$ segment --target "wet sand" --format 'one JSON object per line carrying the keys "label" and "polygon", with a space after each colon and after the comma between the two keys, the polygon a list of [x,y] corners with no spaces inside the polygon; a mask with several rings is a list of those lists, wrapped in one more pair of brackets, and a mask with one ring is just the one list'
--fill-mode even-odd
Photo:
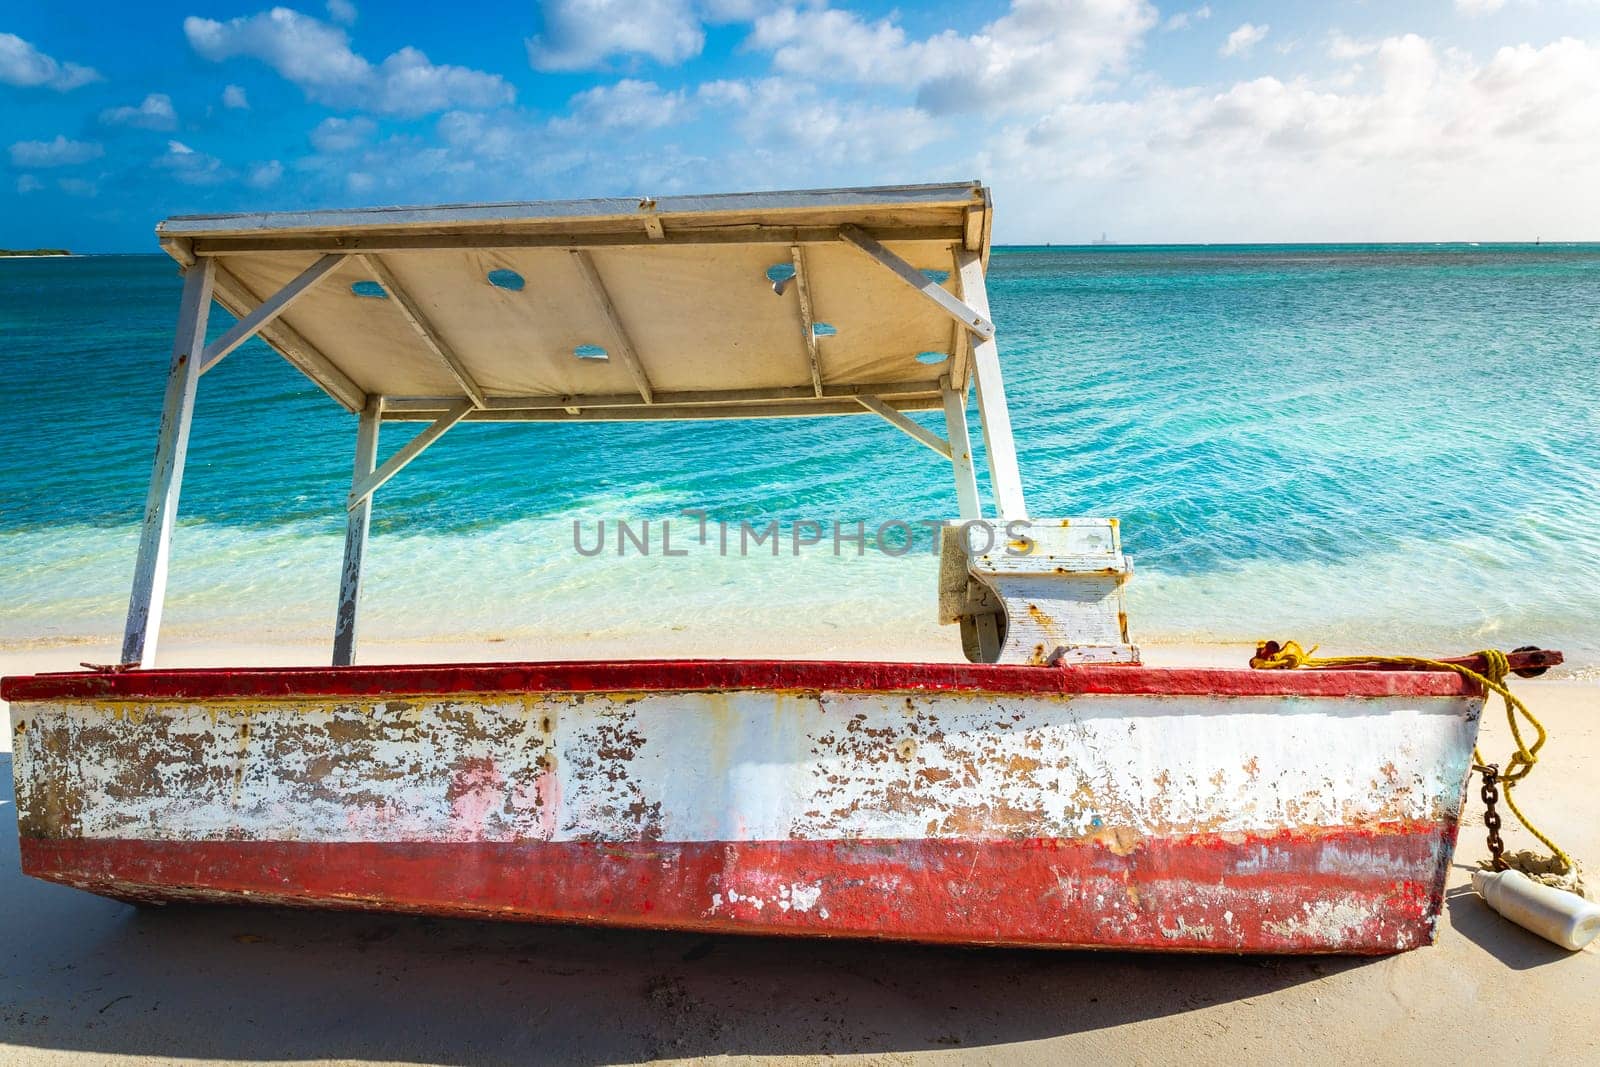
{"label": "wet sand", "polygon": [[[1485,853],[1477,804],[1465,824],[1438,945],[1383,959],[1213,957],[985,950],[664,934],[241,908],[177,907],[143,910],[20,876],[8,754],[0,810],[0,1058],[9,1063],[285,1062],[594,1064],[713,1057],[805,1064],[835,1057],[862,1063],[1281,1062],[1423,1062],[1510,1055],[1520,1064],[1599,1062],[1600,947],[1569,955],[1497,917],[1465,886],[1471,863]],[[1550,833],[1600,871],[1600,837],[1593,781],[1600,759],[1600,686],[1539,679],[1517,685],[1552,731],[1546,757],[1518,796]],[[317,662],[322,649],[233,648],[170,648],[172,664]],[[0,673],[57,669],[114,657],[114,648],[84,647],[0,652]],[[1154,649],[1151,662],[1239,662],[1239,649]],[[430,659],[509,659],[532,650],[432,645]],[[1491,759],[1510,751],[1503,718],[1492,704],[1485,718],[1484,745]],[[419,658],[418,648],[374,648],[368,660]],[[1532,844],[1517,830],[1511,847]]]}

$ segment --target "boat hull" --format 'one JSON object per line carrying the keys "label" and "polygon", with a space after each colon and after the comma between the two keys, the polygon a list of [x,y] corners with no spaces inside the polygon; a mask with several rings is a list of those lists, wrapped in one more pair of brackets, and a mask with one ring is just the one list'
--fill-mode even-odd
{"label": "boat hull", "polygon": [[889,938],[954,943],[1245,952],[1391,953],[1433,940],[1461,808],[1482,698],[1454,675],[1378,671],[1282,672],[715,661],[270,671],[169,671],[9,678],[22,861],[25,873],[123,899],[238,901],[724,932]]}

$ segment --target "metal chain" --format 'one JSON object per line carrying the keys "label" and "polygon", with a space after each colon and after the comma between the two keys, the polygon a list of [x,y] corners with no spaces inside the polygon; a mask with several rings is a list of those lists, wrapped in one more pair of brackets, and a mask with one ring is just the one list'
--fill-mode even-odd
{"label": "metal chain", "polygon": [[1492,868],[1497,871],[1508,870],[1508,865],[1502,856],[1505,847],[1499,833],[1502,823],[1495,806],[1500,798],[1498,787],[1499,768],[1497,764],[1488,764],[1475,767],[1482,774],[1481,798],[1485,806],[1484,823],[1487,829],[1487,845],[1491,856]]}

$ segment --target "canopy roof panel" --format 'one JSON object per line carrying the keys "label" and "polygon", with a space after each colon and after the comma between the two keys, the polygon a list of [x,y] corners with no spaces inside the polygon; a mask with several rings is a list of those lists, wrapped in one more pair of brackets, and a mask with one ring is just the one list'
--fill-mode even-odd
{"label": "canopy roof panel", "polygon": [[[432,418],[466,400],[474,406],[469,418],[568,419],[723,417],[864,412],[855,395],[872,395],[899,409],[940,406],[939,377],[964,383],[970,332],[988,327],[985,301],[962,304],[962,262],[979,282],[988,250],[991,208],[987,189],[969,182],[941,185],[679,197],[178,217],[157,227],[164,248],[184,265],[212,256],[217,266],[216,298],[241,317],[289,287],[295,297],[260,335],[347,408],[381,394],[388,417]],[[296,292],[308,269],[320,279]]]}

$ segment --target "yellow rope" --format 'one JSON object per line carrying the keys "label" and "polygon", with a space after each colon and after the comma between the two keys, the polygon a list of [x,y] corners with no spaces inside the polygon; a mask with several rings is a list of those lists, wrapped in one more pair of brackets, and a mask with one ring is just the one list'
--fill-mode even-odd
{"label": "yellow rope", "polygon": [[[1576,871],[1573,858],[1533,824],[1518,806],[1513,797],[1513,787],[1530,773],[1538,761],[1538,753],[1547,740],[1547,732],[1542,724],[1504,683],[1510,667],[1506,655],[1499,650],[1489,649],[1476,653],[1486,661],[1486,673],[1481,673],[1460,663],[1409,656],[1361,656],[1315,657],[1317,646],[1306,652],[1296,642],[1288,641],[1275,653],[1269,653],[1266,645],[1258,646],[1257,655],[1250,660],[1251,667],[1259,669],[1291,669],[1301,667],[1333,667],[1379,664],[1451,671],[1503,697],[1508,724],[1517,747],[1498,776],[1505,802],[1522,825],[1554,854],[1564,875]],[[1519,714],[1537,734],[1531,746],[1525,741],[1518,718]],[[1486,763],[1475,746],[1472,756],[1479,767]]]}

